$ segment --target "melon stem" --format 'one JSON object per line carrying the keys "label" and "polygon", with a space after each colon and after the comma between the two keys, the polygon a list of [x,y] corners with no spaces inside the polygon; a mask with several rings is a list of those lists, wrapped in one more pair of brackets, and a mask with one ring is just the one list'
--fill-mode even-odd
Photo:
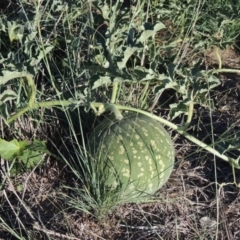
{"label": "melon stem", "polygon": [[110,103],[113,104],[115,104],[116,100],[117,93],[118,89],[118,82],[113,82],[113,87],[111,99]]}
{"label": "melon stem", "polygon": [[[171,122],[166,120],[151,113],[136,108],[109,103],[91,102],[90,107],[96,112],[96,107],[98,110],[96,115],[100,115],[106,111],[112,111],[117,119],[122,119],[123,117],[120,110],[135,112],[146,115],[147,116],[158,121],[164,125],[165,125],[176,131],[192,142],[211,153],[216,156],[229,163],[235,168],[240,169],[239,160],[240,160],[240,156],[236,159],[231,158],[219,152],[215,149],[209,146],[186,132],[184,127],[179,127]],[[68,107],[79,103],[77,101],[65,100],[61,100],[59,101],[55,101],[43,102],[33,103],[13,114],[10,118],[6,120],[6,124],[9,124],[28,111],[39,108],[44,107],[46,108],[59,106],[64,107]]]}
{"label": "melon stem", "polygon": [[[222,154],[215,149],[196,138],[191,135],[185,131],[185,128],[181,127],[179,127],[171,122],[167,120],[146,111],[138,109],[132,107],[124,106],[116,104],[104,104],[106,110],[110,110],[114,112],[114,113],[116,117],[116,113],[121,112],[118,110],[123,110],[127,111],[136,112],[147,116],[158,121],[164,125],[165,125],[176,131],[183,136],[200,147],[225,161],[229,163],[233,166],[238,169],[240,169],[240,165],[238,163],[239,159],[234,159]],[[96,107],[100,107],[103,103],[93,102],[95,103],[91,103]],[[118,111],[115,110],[117,109]]]}
{"label": "melon stem", "polygon": [[116,119],[119,120],[123,119],[123,116],[120,111],[118,107],[116,106],[118,105],[112,104],[107,104],[105,107],[106,111],[109,110],[113,112],[115,116]]}

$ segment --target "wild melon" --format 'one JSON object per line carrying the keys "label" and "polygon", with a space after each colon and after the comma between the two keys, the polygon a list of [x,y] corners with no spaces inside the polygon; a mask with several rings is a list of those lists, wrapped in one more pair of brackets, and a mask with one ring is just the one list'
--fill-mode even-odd
{"label": "wild melon", "polygon": [[104,165],[104,173],[106,180],[106,184],[109,188],[114,189],[121,185],[123,198],[131,198],[144,197],[154,193],[164,185],[168,179],[172,171],[174,163],[175,155],[174,146],[168,133],[160,123],[147,116],[138,114],[132,114],[121,120],[117,120],[112,118],[107,118],[98,125],[91,134],[89,138],[89,150],[94,161]]}

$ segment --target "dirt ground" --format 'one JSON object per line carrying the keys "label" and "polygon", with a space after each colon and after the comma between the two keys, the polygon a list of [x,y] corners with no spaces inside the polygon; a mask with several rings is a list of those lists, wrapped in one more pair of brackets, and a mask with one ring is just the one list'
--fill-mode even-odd
{"label": "dirt ground", "polygon": [[[0,198],[6,202],[1,206],[4,211],[0,213],[0,217],[14,229],[24,228],[31,239],[80,239],[84,240],[97,239],[120,240],[161,239],[167,240],[178,239],[190,240],[197,239],[217,239],[240,240],[240,188],[233,183],[233,169],[229,164],[198,148],[179,135],[175,142],[176,150],[176,164],[173,172],[168,182],[157,194],[160,200],[156,203],[130,204],[119,207],[105,219],[99,222],[94,218],[68,208],[64,199],[60,193],[64,190],[60,187],[68,182],[69,173],[65,168],[49,160],[41,170],[25,174],[14,181],[23,183],[24,191],[18,194],[15,182],[8,181],[8,188],[3,191]],[[238,132],[240,128],[240,76],[235,74],[219,75],[222,84],[213,91],[212,95],[216,108],[210,116],[209,110],[200,107],[195,109],[192,123],[189,132],[196,137],[210,143],[212,142],[211,129],[211,115],[215,142],[231,126],[231,132]],[[240,57],[235,49],[231,48],[219,52],[223,63],[223,67],[240,69]],[[213,51],[209,50],[205,54],[207,65],[212,66],[218,63]],[[18,239],[1,230],[0,239]],[[236,181],[240,185],[240,170],[235,169]],[[17,215],[21,219],[22,227],[15,219]],[[172,136],[176,138],[176,133],[172,132]]]}

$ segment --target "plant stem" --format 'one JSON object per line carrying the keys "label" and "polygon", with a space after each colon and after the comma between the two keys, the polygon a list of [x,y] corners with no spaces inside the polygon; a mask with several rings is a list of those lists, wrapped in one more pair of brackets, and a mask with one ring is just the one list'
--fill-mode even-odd
{"label": "plant stem", "polygon": [[55,101],[41,102],[35,103],[31,106],[28,106],[22,109],[10,117],[7,121],[8,125],[9,124],[15,120],[26,112],[31,110],[32,109],[37,109],[41,107],[47,107],[62,106],[71,106],[69,105],[74,104],[74,102],[66,100],[62,101]]}
{"label": "plant stem", "polygon": [[[122,110],[135,112],[140,113],[158,121],[164,125],[165,125],[176,131],[192,142],[211,153],[216,156],[227,162],[228,162],[233,166],[239,169],[240,169],[240,167],[238,163],[238,160],[230,158],[227,156],[220,153],[216,150],[208,145],[199,140],[188,133],[181,127],[179,127],[176,125],[162,118],[150,113],[143,110],[138,109],[131,107],[119,105],[114,105],[120,110]],[[94,102],[96,103],[93,103],[95,107],[102,105],[102,103]],[[105,104],[105,109],[108,109],[108,104]]]}
{"label": "plant stem", "polygon": [[217,57],[218,63],[218,68],[219,70],[222,69],[222,62],[221,57],[219,53],[219,49],[216,45],[214,48],[216,57]]}
{"label": "plant stem", "polygon": [[240,74],[240,70],[238,69],[227,69],[221,68],[223,69],[217,69],[212,71],[212,70],[210,71],[214,74],[219,73],[235,73]]}
{"label": "plant stem", "polygon": [[116,119],[119,120],[123,119],[123,117],[118,107],[114,104],[108,104],[106,105],[105,106],[105,110],[107,111],[109,110],[113,112],[115,116]]}
{"label": "plant stem", "polygon": [[113,89],[110,103],[113,104],[116,102],[116,99],[118,87],[118,82],[113,82]]}
{"label": "plant stem", "polygon": [[183,129],[181,130],[186,130],[191,122],[193,114],[194,107],[194,103],[192,100],[189,105],[188,114],[186,124],[185,122],[184,126],[180,127]]}
{"label": "plant stem", "polygon": [[[209,152],[225,161],[229,162],[231,165],[238,169],[240,169],[240,165],[238,163],[238,159],[234,159],[230,158],[229,157],[218,152],[218,151],[211,147],[194,137],[187,133],[183,127],[179,127],[171,122],[146,111],[138,109],[131,107],[114,104],[95,102],[90,103],[91,108],[103,108],[103,112],[109,110],[113,111],[117,119],[121,119],[123,117],[122,116],[119,110],[122,110],[136,112],[147,116],[158,121],[164,125],[165,125],[176,131],[191,141]],[[26,107],[22,109],[9,118],[7,121],[8,124],[12,122],[22,115],[26,112],[32,109],[36,109],[42,107],[53,107],[58,106],[65,107],[76,104],[80,104],[76,101],[73,101],[65,100],[63,101],[54,101],[34,103],[31,107],[29,106]]]}

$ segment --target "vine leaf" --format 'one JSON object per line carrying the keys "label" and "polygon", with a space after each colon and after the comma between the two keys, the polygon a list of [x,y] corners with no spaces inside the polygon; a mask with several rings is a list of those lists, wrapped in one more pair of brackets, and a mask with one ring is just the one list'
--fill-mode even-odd
{"label": "vine leaf", "polygon": [[46,44],[40,47],[38,47],[37,52],[38,52],[37,56],[32,58],[30,64],[31,66],[35,66],[39,64],[42,59],[49,53],[51,52],[54,47],[54,46],[50,44]]}
{"label": "vine leaf", "polygon": [[4,92],[0,94],[0,114],[4,119],[5,120],[6,120],[9,114],[7,110],[7,106],[6,102],[9,101],[13,100],[17,98],[17,94],[12,90],[10,89],[6,89],[8,90],[2,91]]}
{"label": "vine leaf", "polygon": [[9,39],[11,43],[15,40],[21,40],[23,36],[23,25],[18,24],[16,21],[11,21],[13,22],[8,21],[7,24],[8,29],[8,33]]}
{"label": "vine leaf", "polygon": [[36,166],[43,160],[43,156],[42,152],[47,154],[52,155],[58,159],[60,158],[54,155],[49,151],[48,150],[45,142],[44,141],[36,140],[36,139],[31,143],[25,140],[21,141],[14,139],[10,141],[6,141],[6,140],[0,138],[0,155],[4,160],[8,161],[12,161],[15,159],[17,159],[14,164],[14,169],[13,167],[10,171],[12,176],[16,175],[22,171],[23,167],[27,170]]}
{"label": "vine leaf", "polygon": [[215,147],[221,154],[225,154],[233,150],[235,150],[240,151],[240,132],[231,133],[230,131],[226,131],[225,133],[221,135],[221,136],[217,142],[215,146]]}
{"label": "vine leaf", "polygon": [[103,85],[108,85],[112,83],[111,78],[108,76],[100,76],[99,75],[98,80],[94,81],[92,88],[93,89],[95,89],[101,87]]}
{"label": "vine leaf", "polygon": [[153,90],[154,94],[161,93],[167,89],[172,89],[177,90],[179,85],[178,84],[176,81],[174,81],[169,77],[164,74],[160,74],[158,79],[160,82],[160,84],[154,87]]}
{"label": "vine leaf", "polygon": [[0,85],[4,85],[5,84],[9,81],[13,79],[18,78],[26,77],[28,74],[27,72],[21,71],[22,72],[18,71],[4,70],[1,71],[0,80]]}
{"label": "vine leaf", "polygon": [[10,89],[6,89],[8,90],[2,91],[4,92],[0,94],[0,101],[4,102],[4,103],[8,101],[13,100],[17,98],[17,94],[12,90]]}
{"label": "vine leaf", "polygon": [[137,43],[140,42],[142,43],[146,41],[151,37],[154,37],[156,33],[160,30],[165,28],[165,25],[162,23],[160,22],[158,23],[153,26],[148,23],[144,23],[143,27],[144,29],[144,30],[141,34],[137,41]]}
{"label": "vine leaf", "polygon": [[30,144],[26,141],[20,141],[20,142],[15,139],[14,138],[11,142],[10,140],[9,142],[3,139],[0,139],[0,153],[1,157],[5,159],[6,160],[11,160],[15,157],[22,154],[23,150]]}
{"label": "vine leaf", "polygon": [[125,51],[124,52],[124,56],[122,61],[117,62],[118,67],[120,70],[124,68],[125,66],[126,68],[126,64],[129,59],[138,49],[137,47],[127,47]]}
{"label": "vine leaf", "polygon": [[172,120],[177,117],[181,114],[187,115],[188,113],[188,107],[191,101],[188,99],[184,99],[184,100],[177,102],[179,103],[170,104],[170,111],[169,115]]}

